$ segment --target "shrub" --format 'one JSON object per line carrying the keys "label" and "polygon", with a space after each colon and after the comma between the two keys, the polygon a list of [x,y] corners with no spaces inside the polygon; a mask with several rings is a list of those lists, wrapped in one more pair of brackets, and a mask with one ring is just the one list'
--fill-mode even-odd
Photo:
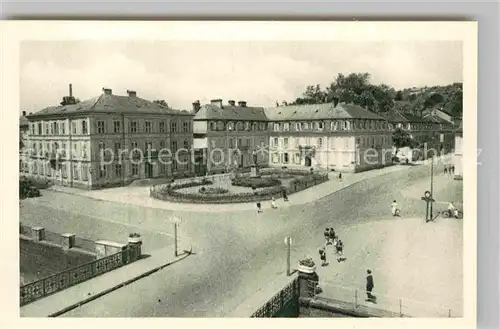
{"label": "shrub", "polygon": [[315,265],[315,264],[312,258],[307,258],[309,259],[300,260],[299,263],[302,266],[310,267],[314,267]]}
{"label": "shrub", "polygon": [[200,187],[199,193],[206,194],[224,194],[229,192],[229,190],[221,188],[208,188],[202,187],[201,189]]}
{"label": "shrub", "polygon": [[140,237],[140,234],[138,233],[130,233],[129,236],[131,238],[136,238]]}
{"label": "shrub", "polygon": [[236,186],[249,187],[253,189],[254,188],[259,188],[270,187],[274,186],[281,185],[281,181],[275,177],[263,177],[253,178],[247,177],[243,177],[241,178],[237,178],[232,181],[232,185]]}

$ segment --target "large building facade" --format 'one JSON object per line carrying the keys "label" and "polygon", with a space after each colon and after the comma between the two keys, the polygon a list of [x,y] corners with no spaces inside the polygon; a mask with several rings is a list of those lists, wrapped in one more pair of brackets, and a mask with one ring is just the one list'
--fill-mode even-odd
{"label": "large building facade", "polygon": [[194,129],[195,169],[196,174],[215,173],[224,173],[240,168],[247,168],[252,165],[255,151],[258,166],[268,166],[269,158],[267,150],[269,141],[269,130],[268,121],[263,108],[247,106],[245,101],[236,102],[231,100],[225,105],[221,99],[214,99],[209,104],[201,105],[198,101],[193,103],[193,109],[196,114],[194,118]]}
{"label": "large building facade", "polygon": [[291,168],[320,168],[326,170],[345,172],[356,172],[384,166],[391,164],[391,150],[392,140],[386,119],[357,105],[333,102],[331,103],[304,105],[280,106],[266,109],[266,114],[271,125],[270,140],[270,166],[285,166]]}
{"label": "large building facade", "polygon": [[189,176],[193,169],[191,158],[192,138],[192,113],[170,109],[138,97],[135,91],[129,91],[127,96],[114,95],[111,89],[103,88],[102,94],[92,99],[76,103],[70,88],[70,96],[65,97],[61,106],[50,107],[28,116],[30,125],[28,142],[30,151],[30,159],[23,166],[24,173],[30,176],[49,178],[56,184],[93,189],[106,187],[126,185],[135,180],[163,177]]}

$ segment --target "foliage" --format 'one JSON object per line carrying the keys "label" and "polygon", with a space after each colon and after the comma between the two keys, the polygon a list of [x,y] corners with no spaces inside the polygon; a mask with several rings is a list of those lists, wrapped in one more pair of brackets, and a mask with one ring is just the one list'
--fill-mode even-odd
{"label": "foliage", "polygon": [[129,236],[131,238],[139,238],[141,235],[138,233],[130,233]]}
{"label": "foliage", "polygon": [[229,192],[229,190],[222,188],[207,188],[203,187],[199,189],[199,193],[206,194],[225,194]]}
{"label": "foliage", "polygon": [[307,258],[309,259],[304,259],[299,261],[299,263],[301,266],[310,267],[314,267],[315,265],[315,264],[312,258]]}
{"label": "foliage", "polygon": [[50,186],[50,182],[45,179],[39,179],[20,177],[19,184],[19,198],[24,199],[29,197],[40,196],[39,190],[48,188]]}
{"label": "foliage", "polygon": [[281,185],[281,181],[279,179],[272,177],[254,177],[256,178],[248,177],[239,177],[241,178],[236,178],[232,181],[232,185],[237,186],[249,187],[254,188],[259,188],[270,187],[274,186]]}
{"label": "foliage", "polygon": [[369,73],[352,73],[348,75],[340,74],[323,90],[319,84],[307,86],[305,91],[295,101],[290,103],[295,105],[324,103],[331,102],[336,98],[339,102],[352,103],[364,107],[374,112],[379,113],[388,111],[394,108],[395,101],[404,102],[408,102],[408,107],[404,109],[404,112],[410,112],[420,114],[424,111],[431,108],[440,108],[454,116],[462,117],[462,109],[463,87],[462,83],[456,83],[445,86],[439,86],[416,88],[408,88],[396,91],[394,88],[384,84],[375,84],[371,83],[371,77]]}
{"label": "foliage", "polygon": [[163,107],[168,108],[169,108],[169,107],[168,103],[164,100],[154,100],[153,102]]}
{"label": "foliage", "polygon": [[408,132],[400,128],[397,128],[393,133],[392,137],[393,143],[396,148],[408,147],[412,148],[415,147],[416,142],[413,140]]}

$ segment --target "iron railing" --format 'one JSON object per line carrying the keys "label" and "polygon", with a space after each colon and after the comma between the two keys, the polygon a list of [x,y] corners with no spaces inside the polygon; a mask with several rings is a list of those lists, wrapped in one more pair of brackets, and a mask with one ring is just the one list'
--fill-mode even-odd
{"label": "iron railing", "polygon": [[329,300],[333,302],[341,302],[344,306],[350,307],[352,311],[358,311],[361,309],[369,309],[383,313],[386,318],[388,313],[398,317],[422,317],[431,318],[460,317],[462,313],[457,306],[452,307],[448,306],[437,306],[427,302],[413,300],[408,298],[391,296],[379,294],[375,291],[371,293],[376,298],[375,303],[367,298],[367,293],[365,289],[338,285],[332,282],[325,281],[319,282],[319,289],[315,288],[318,282],[309,281],[310,290],[314,292],[313,299]]}
{"label": "iron railing", "polygon": [[290,283],[284,288],[275,295],[267,302],[261,307],[251,316],[252,318],[267,317],[274,317],[291,301],[295,298],[299,298],[299,282],[297,277]]}
{"label": "iron railing", "polygon": [[123,266],[139,259],[140,255],[139,247],[134,245],[129,245],[127,249],[106,257],[92,261],[74,268],[66,270],[27,284],[20,287],[20,305],[22,306],[52,294],[63,290]]}

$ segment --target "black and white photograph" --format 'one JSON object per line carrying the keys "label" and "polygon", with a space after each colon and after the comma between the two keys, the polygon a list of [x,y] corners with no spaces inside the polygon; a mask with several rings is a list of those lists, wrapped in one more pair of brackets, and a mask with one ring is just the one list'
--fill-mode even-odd
{"label": "black and white photograph", "polygon": [[79,22],[80,35],[69,37],[75,26],[60,25],[58,38],[26,38],[19,42],[15,108],[19,140],[18,161],[19,201],[19,245],[15,246],[18,286],[18,302],[20,318],[386,318],[465,319],[475,313],[476,143],[476,24],[472,22],[327,23],[323,22],[220,22],[172,22],[141,30],[141,22],[127,23],[138,30],[129,37],[102,23]]}

